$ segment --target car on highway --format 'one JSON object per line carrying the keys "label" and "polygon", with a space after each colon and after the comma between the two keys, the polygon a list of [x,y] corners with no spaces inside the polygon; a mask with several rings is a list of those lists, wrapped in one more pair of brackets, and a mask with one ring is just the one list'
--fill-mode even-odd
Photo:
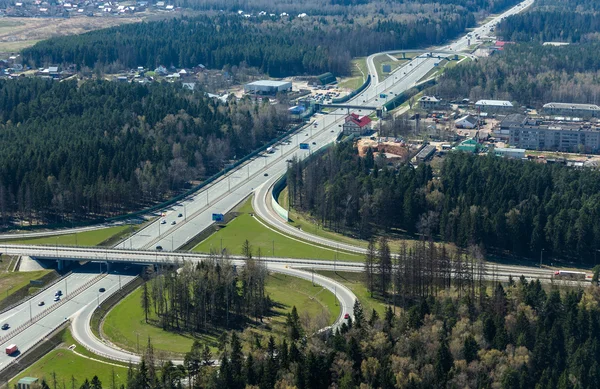
{"label": "car on highway", "polygon": [[160,224],[164,224],[162,225],[166,224],[166,220],[162,220]]}
{"label": "car on highway", "polygon": [[54,301],[55,302],[61,301],[60,300],[60,296],[55,296]]}
{"label": "car on highway", "polygon": [[1,330],[8,330],[10,326],[8,325],[10,324],[6,323],[4,324],[3,324],[1,328],[3,329]]}
{"label": "car on highway", "polygon": [[99,287],[99,292],[102,292],[100,293],[105,292],[106,289],[102,287],[100,289]]}
{"label": "car on highway", "polygon": [[162,246],[158,245],[157,247],[156,245],[156,250],[161,251],[163,250]]}
{"label": "car on highway", "polygon": [[178,217],[183,217],[183,215],[184,214],[180,213],[179,212]]}
{"label": "car on highway", "polygon": [[44,301],[40,301],[38,304],[38,306],[42,306],[46,304],[45,303]]}
{"label": "car on highway", "polygon": [[316,142],[313,141],[312,144],[315,145],[316,145]]}
{"label": "car on highway", "polygon": [[267,175],[268,177],[268,173],[264,173],[265,178]]}
{"label": "car on highway", "polygon": [[172,221],[171,224],[171,225],[175,225],[176,223],[176,221]]}
{"label": "car on highway", "polygon": [[350,317],[349,313],[347,313],[344,315],[344,319],[349,319]]}
{"label": "car on highway", "polygon": [[62,296],[62,292],[63,291],[59,290],[55,293],[55,296]]}

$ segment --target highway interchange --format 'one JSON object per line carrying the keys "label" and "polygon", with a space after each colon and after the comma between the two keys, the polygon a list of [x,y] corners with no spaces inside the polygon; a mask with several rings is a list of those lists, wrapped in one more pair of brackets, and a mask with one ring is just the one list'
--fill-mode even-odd
{"label": "highway interchange", "polygon": [[[270,189],[274,179],[286,172],[287,160],[295,157],[302,160],[314,151],[334,141],[340,131],[347,113],[345,109],[338,109],[326,115],[316,115],[314,122],[276,146],[273,153],[265,153],[232,171],[205,189],[176,204],[167,210],[165,216],[157,219],[117,246],[120,252],[104,249],[94,252],[94,261],[114,261],[127,258],[126,251],[132,256],[131,261],[152,262],[148,255],[156,260],[169,253],[155,251],[135,254],[137,249],[152,250],[159,246],[168,251],[176,250],[213,223],[212,213],[227,213],[253,192],[257,191],[254,204],[257,213],[267,222],[288,234],[298,236],[305,240],[314,241],[323,239],[291,229],[268,208]],[[115,268],[100,278],[94,267],[100,265],[91,263],[91,267],[76,271],[31,300],[31,304],[27,301],[1,314],[0,321],[9,320],[14,328],[27,323],[33,317],[52,307],[55,292],[59,288],[67,293],[59,307],[9,339],[0,338],[1,348],[13,343],[18,344],[21,351],[26,351],[68,318],[72,320],[74,337],[85,347],[108,358],[137,362],[137,356],[116,348],[97,339],[90,331],[89,321],[97,304],[105,299],[134,277]],[[439,59],[423,55],[398,68],[385,80],[379,82],[372,55],[367,62],[372,81],[368,88],[348,103],[353,105],[380,106],[386,103],[379,98],[381,92],[391,96],[402,93],[415,85],[434,68]],[[312,279],[312,274],[301,268],[316,268],[333,270],[332,262],[323,261],[296,261],[284,258],[267,261],[269,270],[308,279]],[[341,313],[351,313],[355,297],[350,290],[329,278],[315,275],[315,282],[335,293],[341,305]],[[549,271],[541,269],[504,266],[497,266],[499,280],[511,274],[518,275],[522,274],[534,278],[551,276]],[[534,0],[527,0],[471,32],[482,36],[503,18],[521,11],[532,4]],[[467,48],[469,38],[465,35],[450,45],[439,49],[440,54],[457,53]],[[59,257],[63,254],[78,257],[66,247],[45,248],[54,252],[45,255]],[[361,264],[339,264],[335,265],[350,271],[361,271]],[[14,359],[2,353],[0,357],[0,370]],[[360,248],[334,243],[347,251],[362,252]],[[67,292],[76,289],[82,285],[87,287],[71,298]],[[310,143],[311,150],[299,150],[299,143]],[[14,252],[26,255],[27,249],[14,246]],[[371,110],[353,110],[360,115],[369,115]],[[2,244],[0,251],[9,254],[10,247]],[[321,245],[334,247],[331,241],[318,241]],[[46,306],[38,307],[36,303],[43,300]],[[334,325],[339,325],[343,320],[339,316]],[[187,253],[172,253],[181,258]],[[101,287],[107,289],[102,293],[98,292]],[[202,260],[200,255],[194,260]]]}

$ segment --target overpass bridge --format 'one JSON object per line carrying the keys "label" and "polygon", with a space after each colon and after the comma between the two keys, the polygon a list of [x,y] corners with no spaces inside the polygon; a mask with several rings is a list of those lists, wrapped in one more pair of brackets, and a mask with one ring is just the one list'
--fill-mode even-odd
{"label": "overpass bridge", "polygon": [[[45,246],[0,244],[0,253],[15,256],[27,256],[39,259],[54,260],[59,262],[70,261],[85,261],[105,263],[109,265],[119,263],[149,265],[182,265],[186,262],[198,262],[210,260],[218,260],[222,257],[201,253],[169,251],[147,250],[108,248],[61,246]],[[262,257],[259,261],[269,264],[287,266],[298,268],[304,268],[325,269],[329,270],[338,268],[345,271],[362,271],[364,267],[363,263],[307,259],[301,259],[281,257]],[[246,258],[238,255],[229,255],[228,258],[235,264],[244,265]]]}

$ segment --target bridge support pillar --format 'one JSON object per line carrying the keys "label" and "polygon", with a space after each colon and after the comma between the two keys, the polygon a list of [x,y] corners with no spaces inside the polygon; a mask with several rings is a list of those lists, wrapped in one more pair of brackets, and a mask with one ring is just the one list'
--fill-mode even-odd
{"label": "bridge support pillar", "polygon": [[65,267],[64,260],[57,260],[57,267],[59,271],[62,271],[64,268]]}
{"label": "bridge support pillar", "polygon": [[106,272],[109,273],[110,271],[110,263],[108,262],[106,262]]}

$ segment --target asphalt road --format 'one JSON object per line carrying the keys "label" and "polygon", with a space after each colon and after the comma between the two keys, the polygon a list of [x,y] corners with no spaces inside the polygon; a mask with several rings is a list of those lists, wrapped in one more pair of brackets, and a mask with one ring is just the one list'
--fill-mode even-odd
{"label": "asphalt road", "polygon": [[[226,213],[273,175],[282,174],[286,168],[286,160],[295,156],[302,159],[315,150],[331,142],[337,137],[346,114],[345,110],[339,109],[327,115],[317,115],[313,123],[291,136],[289,144],[280,144],[275,147],[275,152],[271,154],[265,153],[226,175],[206,189],[177,204],[166,211],[166,216],[160,218],[120,244],[119,248],[154,248],[161,245],[164,250],[174,250],[181,246],[195,235],[212,224],[212,213]],[[66,318],[72,317],[77,322],[88,323],[84,316],[77,315],[87,313],[94,308],[94,299],[106,298],[118,288],[118,276],[111,274],[62,304],[60,307],[14,337],[0,344],[1,348],[14,342],[23,350],[28,349],[46,334],[59,325]],[[380,93],[386,93],[391,97],[412,87],[433,68],[438,59],[430,58],[417,58],[396,71],[394,75],[381,82],[376,79],[366,90],[349,103],[369,106],[382,106],[386,101],[379,98]],[[348,291],[340,294],[340,302],[344,310],[352,314],[351,308],[355,297]],[[463,37],[444,49],[450,51],[462,50],[467,44],[467,38]],[[22,306],[6,313],[8,320],[14,317],[26,315]],[[0,357],[0,369],[13,359],[3,353]],[[338,286],[330,280],[324,277],[320,282],[326,287],[333,285],[337,295]],[[299,142],[310,143],[311,150],[298,150]],[[502,16],[521,11],[525,6],[517,6]],[[370,111],[358,109],[353,111],[361,115],[369,115]],[[274,271],[295,272],[285,266],[281,269],[273,268]],[[78,330],[77,335],[79,341],[88,342]],[[106,288],[106,292],[99,294],[98,289],[100,285]],[[67,282],[78,282],[69,276]],[[111,349],[110,353],[116,354],[119,350]],[[533,0],[528,0],[522,4],[529,5]],[[303,277],[304,272],[298,271],[297,275]],[[20,317],[16,322],[23,322]],[[13,316],[13,312],[21,312]],[[371,74],[377,74],[371,69]]]}
{"label": "asphalt road", "polygon": [[[0,346],[3,350],[0,354],[0,370],[13,360],[17,355],[8,356],[4,353],[4,349],[11,344],[17,344],[21,352],[25,351],[35,345],[38,341],[51,332],[63,322],[67,319],[71,317],[84,307],[90,307],[94,308],[97,304],[107,298],[119,288],[119,281],[123,285],[136,277],[130,274],[109,274],[100,279],[79,294],[73,297],[69,293],[61,299],[65,301],[56,309],[46,316],[34,322],[32,325],[10,339],[0,341]],[[85,269],[75,273],[68,279],[71,283],[75,279],[80,279],[80,282],[86,279],[97,277],[98,275],[94,265],[94,269],[89,269],[90,273],[85,273]],[[54,293],[58,287],[56,288],[51,288],[44,296],[46,303],[46,309],[53,309],[52,304],[59,304],[52,301],[54,297]],[[12,321],[25,319],[25,322],[29,320],[28,305],[23,313],[22,309],[16,316],[11,316],[8,320]],[[101,287],[106,288],[105,292],[101,293],[98,291]]]}

